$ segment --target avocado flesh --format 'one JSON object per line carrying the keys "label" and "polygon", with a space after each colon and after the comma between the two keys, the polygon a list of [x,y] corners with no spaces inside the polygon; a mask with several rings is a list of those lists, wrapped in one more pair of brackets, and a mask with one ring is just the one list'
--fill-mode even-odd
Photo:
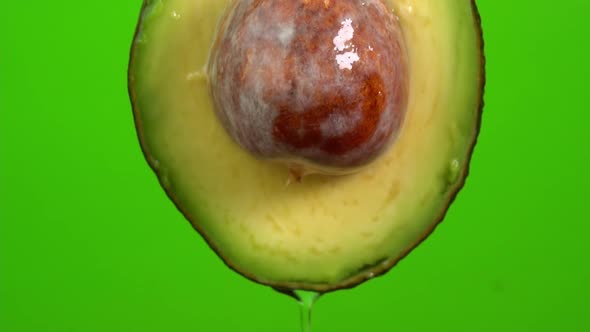
{"label": "avocado flesh", "polygon": [[345,176],[308,176],[301,183],[286,185],[288,171],[284,166],[256,159],[234,143],[218,121],[212,108],[205,68],[217,24],[230,0],[147,0],[144,5],[133,46],[129,71],[129,85],[137,129],[144,154],[170,198],[209,244],[230,267],[252,280],[278,288],[326,291],[352,286],[388,270],[431,232],[444,215],[467,175],[469,160],[479,129],[483,84],[483,59],[480,27],[475,5],[471,0],[387,0],[388,4],[399,18],[405,35],[410,65],[410,94],[406,119],[396,144],[375,162],[357,173]]}

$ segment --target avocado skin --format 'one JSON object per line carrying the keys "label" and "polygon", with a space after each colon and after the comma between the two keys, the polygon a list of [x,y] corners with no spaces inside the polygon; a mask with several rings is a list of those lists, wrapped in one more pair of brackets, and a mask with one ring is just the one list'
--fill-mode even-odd
{"label": "avocado skin", "polygon": [[[180,203],[176,195],[164,181],[165,175],[161,173],[160,167],[155,163],[147,144],[139,108],[137,104],[137,94],[135,90],[135,79],[133,71],[136,59],[136,49],[135,44],[131,47],[127,77],[128,77],[128,92],[131,102],[135,127],[141,150],[149,166],[157,176],[166,194],[180,212],[203,238],[211,249],[220,257],[227,267],[246,278],[254,282],[271,287],[280,292],[293,296],[293,290],[304,290],[325,293],[345,289],[353,288],[366,281],[382,275],[391,269],[429,236],[444,219],[448,209],[464,186],[469,173],[471,157],[475,148],[481,127],[484,104],[484,93],[486,85],[484,43],[481,19],[475,0],[470,0],[473,17],[473,26],[477,39],[479,54],[478,99],[473,135],[466,159],[466,164],[453,188],[449,192],[445,206],[429,228],[399,255],[393,258],[383,258],[344,278],[339,283],[325,284],[318,284],[297,281],[289,282],[277,282],[260,278],[243,269],[236,267],[234,263],[222,254],[223,250],[217,246],[212,240]],[[142,13],[154,0],[143,0],[140,15],[134,34],[134,40],[138,39],[142,23]]]}

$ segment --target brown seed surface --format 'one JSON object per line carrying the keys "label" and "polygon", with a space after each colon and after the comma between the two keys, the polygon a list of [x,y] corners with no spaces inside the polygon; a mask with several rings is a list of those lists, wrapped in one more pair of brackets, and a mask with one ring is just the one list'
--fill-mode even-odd
{"label": "brown seed surface", "polygon": [[232,138],[244,148],[259,157],[286,160],[293,164],[301,163],[340,169],[355,168],[369,163],[388,147],[397,135],[404,118],[408,92],[407,62],[402,32],[396,18],[381,0],[239,0],[233,3],[221,26],[210,58],[209,71],[212,94],[217,114]]}

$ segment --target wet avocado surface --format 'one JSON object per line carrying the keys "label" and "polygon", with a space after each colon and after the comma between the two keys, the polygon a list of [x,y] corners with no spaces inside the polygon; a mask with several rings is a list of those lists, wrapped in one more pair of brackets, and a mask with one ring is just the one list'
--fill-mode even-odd
{"label": "wet avocado surface", "polygon": [[400,21],[408,50],[409,68],[409,93],[406,119],[395,144],[380,158],[358,173],[339,177],[312,175],[299,184],[285,185],[288,171],[285,167],[257,159],[232,141],[215,115],[206,73],[207,61],[218,23],[230,1],[198,0],[162,0],[145,2],[133,47],[129,75],[129,84],[136,123],[143,151],[165,190],[180,210],[228,265],[250,279],[276,287],[326,291],[352,286],[386,271],[430,233],[441,219],[467,176],[469,160],[479,128],[483,83],[483,57],[479,20],[474,3],[468,0],[402,0],[385,2]]}

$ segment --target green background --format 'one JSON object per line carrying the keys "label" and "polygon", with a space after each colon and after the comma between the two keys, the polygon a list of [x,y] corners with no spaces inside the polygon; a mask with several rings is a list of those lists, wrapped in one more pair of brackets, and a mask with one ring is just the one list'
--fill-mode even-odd
{"label": "green background", "polygon": [[[141,0],[63,1],[4,1],[0,13],[0,330],[8,332],[173,331],[300,331],[296,301],[250,282],[226,268],[168,201],[141,154],[134,130],[125,79],[128,54]],[[588,215],[590,143],[588,95],[590,26],[588,22],[589,1],[515,1],[479,0],[486,38],[488,80],[483,127],[467,184],[436,233],[388,274],[351,290],[333,293],[321,298],[314,309],[314,331],[590,331],[590,219]]]}

